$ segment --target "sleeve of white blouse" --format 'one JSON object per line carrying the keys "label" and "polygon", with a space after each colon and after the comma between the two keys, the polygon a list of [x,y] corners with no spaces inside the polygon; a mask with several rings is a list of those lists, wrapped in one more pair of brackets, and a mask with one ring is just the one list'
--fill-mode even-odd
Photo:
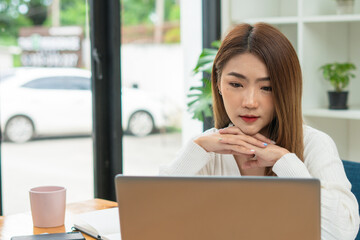
{"label": "sleeve of white blouse", "polygon": [[[159,172],[160,175],[184,176],[203,175],[210,175],[207,165],[214,157],[214,153],[206,152],[203,148],[198,145],[192,140],[191,140],[181,149],[175,160],[167,164],[160,167]],[[202,134],[206,134],[216,131],[214,130],[209,130]]]}
{"label": "sleeve of white blouse", "polygon": [[342,162],[340,158],[335,144],[329,136],[312,128],[312,132],[305,137],[304,142],[305,147],[304,152],[305,164],[300,161],[295,154],[286,154],[274,165],[273,170],[279,177],[312,177],[320,179],[321,185],[321,235],[323,240],[337,239],[346,240],[354,240],[359,229],[359,216],[358,203],[355,197],[351,191],[351,185],[346,176]]}

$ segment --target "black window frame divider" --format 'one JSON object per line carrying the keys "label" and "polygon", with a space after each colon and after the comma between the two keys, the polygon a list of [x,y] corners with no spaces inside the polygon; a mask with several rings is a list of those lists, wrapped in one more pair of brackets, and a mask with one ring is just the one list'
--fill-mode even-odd
{"label": "black window frame divider", "polygon": [[95,198],[99,198],[116,201],[115,183],[114,179],[115,175],[123,173],[122,146],[121,103],[121,79],[120,56],[121,37],[120,34],[121,25],[120,18],[120,0],[90,0],[90,22],[91,54],[92,80],[93,120],[93,139],[94,173],[94,194]]}
{"label": "black window frame divider", "polygon": [[[203,37],[202,44],[203,48],[212,48],[211,43],[216,40],[220,40],[221,36],[221,0],[202,0],[202,33]],[[205,117],[203,124],[203,131],[214,127],[214,122],[213,117]],[[210,79],[210,74],[204,72],[203,77]]]}

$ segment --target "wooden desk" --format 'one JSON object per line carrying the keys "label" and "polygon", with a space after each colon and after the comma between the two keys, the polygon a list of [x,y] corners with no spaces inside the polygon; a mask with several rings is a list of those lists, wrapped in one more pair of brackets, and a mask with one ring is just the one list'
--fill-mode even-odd
{"label": "wooden desk", "polygon": [[[73,203],[67,204],[66,209],[65,225],[59,227],[49,228],[41,228],[33,227],[32,218],[30,212],[5,216],[0,216],[0,239],[5,240],[9,240],[13,236],[17,236],[37,234],[46,233],[51,233],[72,232],[71,228],[73,225],[74,215],[81,213],[97,210],[105,209],[115,207],[117,207],[117,203],[101,199],[95,199],[91,200]],[[83,234],[86,239],[95,239],[85,234]]]}

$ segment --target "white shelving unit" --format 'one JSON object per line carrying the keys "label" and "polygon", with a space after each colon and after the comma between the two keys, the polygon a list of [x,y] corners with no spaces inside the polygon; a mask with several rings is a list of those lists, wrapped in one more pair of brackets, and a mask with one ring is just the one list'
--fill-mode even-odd
{"label": "white shelving unit", "polygon": [[[329,134],[337,144],[341,158],[360,162],[360,106],[360,61],[360,2],[355,0],[354,14],[336,15],[336,1],[324,0],[222,0],[222,27],[224,34],[234,25],[244,22],[252,24],[258,22],[264,22],[272,24],[285,34],[292,43],[298,54],[303,74],[303,108],[304,118],[306,123]],[[323,63],[352,61],[358,68],[355,72],[356,79],[352,79],[348,88],[349,92],[348,106],[350,110],[328,110],[327,91],[332,89],[329,83],[323,80],[319,68]]]}
{"label": "white shelving unit", "polygon": [[303,110],[303,113],[304,117],[318,117],[325,118],[353,120],[360,120],[360,108],[356,109],[340,110],[331,110],[323,108],[319,108],[315,109],[307,109]]}

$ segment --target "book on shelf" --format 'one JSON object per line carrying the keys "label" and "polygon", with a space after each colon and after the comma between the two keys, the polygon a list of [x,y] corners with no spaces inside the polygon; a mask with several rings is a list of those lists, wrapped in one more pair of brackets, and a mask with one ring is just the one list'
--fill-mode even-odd
{"label": "book on shelf", "polygon": [[77,215],[74,222],[74,228],[93,237],[98,239],[109,240],[117,240],[121,239],[119,218],[118,207],[100,210],[93,211],[80,214]]}

